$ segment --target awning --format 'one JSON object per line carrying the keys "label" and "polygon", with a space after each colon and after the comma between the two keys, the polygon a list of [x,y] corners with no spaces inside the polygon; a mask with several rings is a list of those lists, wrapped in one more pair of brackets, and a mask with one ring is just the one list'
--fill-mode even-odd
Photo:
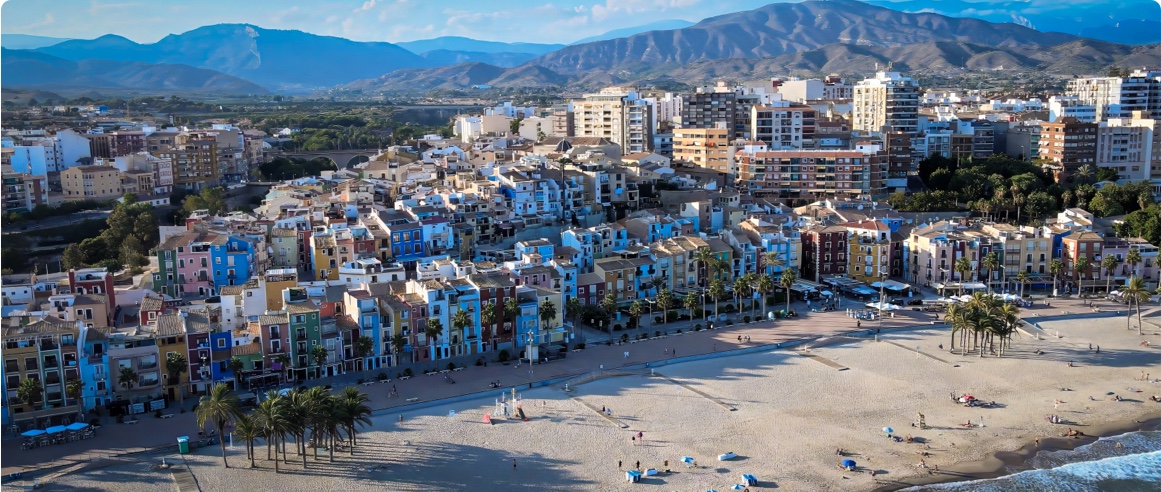
{"label": "awning", "polygon": [[88,425],[90,424],[79,422],[73,423],[67,426],[66,429],[74,431],[82,430],[90,426]]}
{"label": "awning", "polygon": [[875,309],[882,311],[893,311],[899,309],[899,307],[895,305],[889,303],[877,302],[872,303],[866,303],[866,306]]}
{"label": "awning", "polygon": [[20,434],[25,437],[35,437],[47,433],[43,430],[35,429],[27,431],[23,432],[25,433]]}
{"label": "awning", "polygon": [[65,426],[54,426],[47,428],[46,431],[49,434],[56,434],[64,432],[67,430]]}

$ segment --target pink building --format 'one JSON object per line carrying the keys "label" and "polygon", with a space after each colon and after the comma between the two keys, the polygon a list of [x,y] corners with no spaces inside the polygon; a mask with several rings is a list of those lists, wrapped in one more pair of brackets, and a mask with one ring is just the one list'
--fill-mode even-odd
{"label": "pink building", "polygon": [[[1158,287],[1158,257],[1159,249],[1142,238],[1111,238],[1104,239],[1104,255],[1117,257],[1121,262],[1112,273],[1112,285],[1125,285],[1130,277],[1135,276],[1145,279],[1147,288],[1154,289]],[[1126,260],[1131,249],[1137,249],[1141,257],[1141,262],[1134,266],[1128,264]]]}

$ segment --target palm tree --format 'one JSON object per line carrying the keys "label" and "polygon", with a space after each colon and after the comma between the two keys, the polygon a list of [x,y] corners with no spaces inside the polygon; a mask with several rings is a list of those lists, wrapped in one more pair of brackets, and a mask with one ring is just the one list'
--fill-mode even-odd
{"label": "palm tree", "polygon": [[758,276],[752,272],[746,272],[741,278],[746,282],[746,291],[747,295],[750,299],[751,314],[752,318],[755,314],[754,312],[757,308],[757,303],[754,299],[754,295],[757,291]]}
{"label": "palm tree", "polygon": [[1078,293],[1083,291],[1083,281],[1086,275],[1088,267],[1092,263],[1087,256],[1079,256],[1074,263],[1074,269],[1078,279]]}
{"label": "palm tree", "polygon": [[1057,282],[1058,278],[1065,269],[1065,266],[1062,260],[1058,258],[1054,258],[1050,263],[1049,267],[1049,271],[1053,278],[1053,295],[1057,295],[1058,286]]}
{"label": "palm tree", "polygon": [[664,288],[658,293],[656,301],[659,308],[662,309],[662,316],[663,322],[667,322],[668,320],[667,314],[669,309],[673,306],[674,301],[674,297],[672,292],[666,288]]}
{"label": "palm tree", "polygon": [[215,385],[209,393],[201,398],[195,411],[198,428],[203,428],[210,423],[214,425],[218,433],[224,467],[228,468],[224,436],[226,427],[229,423],[243,416],[238,397],[225,385]]}
{"label": "palm tree", "polygon": [[352,387],[347,387],[339,397],[339,401],[342,407],[343,423],[347,430],[351,446],[351,453],[353,456],[353,448],[357,443],[357,427],[372,425],[370,418],[372,411],[367,404],[370,400],[369,396]]}
{"label": "palm tree", "polygon": [[791,292],[791,288],[797,280],[797,275],[793,269],[785,269],[783,272],[779,280],[779,285],[785,289],[786,295],[786,304],[787,302],[786,312],[790,313]]}
{"label": "palm tree", "polygon": [[435,343],[442,334],[444,328],[441,321],[437,318],[429,318],[426,323],[424,334],[426,335],[429,348],[430,347],[434,347]]}
{"label": "palm tree", "polygon": [[324,345],[316,345],[310,350],[311,358],[318,368],[318,373],[317,377],[322,377],[322,367],[326,360],[328,355],[328,351]]}
{"label": "palm tree", "polygon": [[31,378],[24,378],[21,382],[17,390],[17,395],[20,400],[36,409],[36,403],[40,402],[43,390],[39,380]]}
{"label": "palm tree", "polygon": [[251,463],[250,468],[256,468],[255,462],[254,441],[262,436],[262,430],[259,425],[257,418],[248,415],[244,415],[237,419],[233,433],[246,444],[247,455]]}
{"label": "palm tree", "polygon": [[763,254],[763,262],[769,269],[767,274],[772,276],[777,273],[777,269],[785,266],[785,262],[781,258],[779,251],[768,251]]}
{"label": "palm tree", "polygon": [[632,320],[635,329],[641,329],[640,318],[643,313],[644,315],[644,308],[640,301],[634,301],[629,308],[629,314]]}
{"label": "palm tree", "polygon": [[963,321],[962,320],[966,313],[966,310],[961,308],[961,305],[953,303],[948,306],[943,320],[950,322],[951,330],[950,351],[954,354],[956,335],[958,333],[962,336]]}
{"label": "palm tree", "polygon": [[965,256],[956,260],[954,264],[954,270],[960,274],[961,292],[962,294],[964,290],[964,285],[967,281],[968,276],[972,270],[972,264],[970,259]]}
{"label": "palm tree", "polygon": [[288,380],[291,361],[291,357],[286,352],[277,354],[273,359],[273,362],[278,363],[281,370],[283,374],[283,379],[284,381]]}
{"label": "palm tree", "polygon": [[[166,371],[168,375],[168,383],[173,386],[180,386],[180,375],[188,370],[188,365],[187,360],[180,352],[169,352],[166,358]],[[184,401],[184,392],[178,387],[177,392],[181,401]]]}
{"label": "palm tree", "polygon": [[[600,305],[607,315],[612,320],[616,313],[617,305],[617,294],[613,291],[609,291],[603,298]],[[610,334],[612,331],[611,325],[609,328]]]}
{"label": "palm tree", "polygon": [[1106,278],[1106,294],[1111,293],[1111,282],[1114,271],[1119,265],[1120,261],[1115,255],[1105,255],[1100,264],[1100,267],[1105,270]]}
{"label": "palm tree", "polygon": [[461,337],[460,340],[466,342],[467,334],[463,331],[472,325],[474,320],[471,314],[468,310],[462,308],[457,310],[455,314],[452,317],[451,322],[454,328],[459,332]]}
{"label": "palm tree", "polygon": [[504,314],[507,320],[511,321],[513,328],[515,328],[518,315],[520,311],[516,298],[510,296],[505,302],[503,308]]}
{"label": "palm tree", "polygon": [[[706,247],[699,248],[694,254],[693,260],[699,263],[698,285],[704,287],[708,282],[710,277],[715,275],[711,271],[711,265],[717,258],[713,251]],[[703,273],[699,270],[704,270],[704,273]]]}
{"label": "palm tree", "polygon": [[262,435],[266,440],[269,460],[272,447],[274,451],[274,461],[276,474],[279,470],[279,462],[278,458],[279,442],[284,440],[291,427],[290,417],[286,399],[275,390],[267,391],[264,399],[255,410],[256,423],[261,430]]}
{"label": "palm tree", "polygon": [[354,354],[356,358],[360,359],[361,369],[365,371],[367,368],[366,358],[374,351],[374,341],[371,337],[365,336],[359,336],[355,341],[353,345]]}
{"label": "palm tree", "polygon": [[408,342],[407,338],[400,333],[397,333],[392,336],[390,342],[394,353],[396,357],[396,364],[401,363],[400,356],[405,349]]}
{"label": "palm tree", "polygon": [[992,274],[1002,267],[1000,257],[995,251],[991,251],[983,257],[982,266],[987,272],[987,287],[989,294],[992,290]]}
{"label": "palm tree", "polygon": [[498,319],[498,310],[502,309],[501,306],[494,304],[489,304],[487,305],[482,305],[481,310],[481,322],[482,326],[487,327],[489,331],[491,338],[495,338],[495,325]]}
{"label": "palm tree", "polygon": [[695,311],[699,304],[698,296],[692,293],[687,293],[683,299],[683,307],[689,311],[691,322],[695,317]]}
{"label": "palm tree", "polygon": [[1138,335],[1143,335],[1143,326],[1141,316],[1141,301],[1148,302],[1151,298],[1151,293],[1146,289],[1144,279],[1136,276],[1130,278],[1128,284],[1123,288],[1122,293],[1129,302],[1130,310],[1135,302],[1136,306],[1136,311],[1138,322]]}
{"label": "palm tree", "polygon": [[717,320],[719,316],[719,300],[726,294],[724,281],[720,279],[714,279],[710,284],[709,290],[708,292],[709,296],[713,298],[715,307],[714,312],[715,316],[715,320]]}
{"label": "palm tree", "polygon": [[1024,290],[1025,285],[1029,283],[1030,276],[1026,270],[1022,270],[1017,273],[1016,279],[1020,286],[1020,295],[1022,299]]}
{"label": "palm tree", "polygon": [[739,276],[734,281],[732,286],[734,298],[737,305],[739,316],[741,314],[745,297],[748,293],[749,285],[745,277]]}
{"label": "palm tree", "polygon": [[1137,265],[1142,263],[1142,257],[1138,248],[1132,246],[1126,256],[1125,261],[1130,267],[1131,271],[1130,276],[1137,276],[1137,271],[1136,269]]}
{"label": "palm tree", "polygon": [[565,308],[567,316],[571,319],[574,327],[575,327],[578,318],[583,310],[583,306],[579,298],[575,297],[570,297],[565,303]]}
{"label": "palm tree", "polygon": [[131,394],[132,388],[139,382],[139,376],[131,367],[124,367],[119,370],[118,383],[122,386]]}
{"label": "palm tree", "polygon": [[328,434],[328,426],[329,410],[333,397],[325,388],[317,386],[302,392],[297,392],[292,395],[291,401],[297,408],[299,415],[304,417],[303,426],[298,429],[302,449],[303,467],[307,464],[305,447],[307,443],[306,432],[308,426],[311,433],[310,441],[314,456],[317,460],[317,453],[319,446],[326,444],[322,441]]}
{"label": "palm tree", "polygon": [[344,417],[343,413],[344,409],[340,404],[337,398],[327,395],[326,399],[320,402],[319,408],[317,412],[317,418],[319,425],[315,432],[321,431],[323,436],[327,441],[326,446],[328,449],[328,460],[333,463],[334,459],[334,450],[336,446],[336,441],[341,437],[341,433],[344,427]]}
{"label": "palm tree", "polygon": [[550,330],[552,327],[552,323],[555,319],[557,315],[557,309],[554,303],[550,299],[546,299],[539,305],[539,312],[542,325],[544,330]]}
{"label": "palm tree", "polygon": [[235,380],[235,388],[240,388],[240,372],[244,367],[244,362],[240,358],[236,357],[231,357],[228,363]]}
{"label": "palm tree", "polygon": [[766,315],[766,309],[767,297],[774,287],[774,283],[771,274],[763,274],[758,277],[756,284],[756,290],[760,293],[762,310],[760,314],[763,319]]}
{"label": "palm tree", "polygon": [[65,386],[65,394],[75,402],[80,405],[80,399],[83,389],[83,382],[79,379],[72,379],[67,382]]}

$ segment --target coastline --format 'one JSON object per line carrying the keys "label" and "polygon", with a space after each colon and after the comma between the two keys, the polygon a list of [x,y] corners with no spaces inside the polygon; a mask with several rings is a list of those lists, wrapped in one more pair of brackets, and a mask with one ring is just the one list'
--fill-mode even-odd
{"label": "coastline", "polygon": [[1132,421],[1113,422],[1095,425],[1085,429],[1086,437],[1079,439],[1071,439],[1055,436],[1041,439],[1038,447],[1032,440],[1014,451],[997,451],[983,460],[963,462],[941,468],[939,473],[932,475],[921,475],[890,481],[879,481],[873,492],[892,492],[920,486],[1000,478],[1031,469],[1028,463],[1039,451],[1070,451],[1104,438],[1112,437],[1140,431],[1161,431],[1161,409],[1155,409]]}

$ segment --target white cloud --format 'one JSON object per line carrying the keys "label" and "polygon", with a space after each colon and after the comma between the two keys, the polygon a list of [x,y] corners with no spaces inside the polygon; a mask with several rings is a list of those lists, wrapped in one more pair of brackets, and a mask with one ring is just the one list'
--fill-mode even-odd
{"label": "white cloud", "polygon": [[661,12],[671,9],[678,9],[691,7],[698,4],[701,0],[605,0],[604,4],[594,4],[591,8],[593,20],[602,21],[620,15],[632,15],[653,12]]}
{"label": "white cloud", "polygon": [[25,25],[18,29],[26,31],[49,26],[55,24],[55,19],[52,13],[45,13],[43,21]]}
{"label": "white cloud", "polygon": [[354,10],[354,13],[357,13],[369,11],[374,8],[377,3],[377,0],[366,0],[362,5],[362,6]]}

